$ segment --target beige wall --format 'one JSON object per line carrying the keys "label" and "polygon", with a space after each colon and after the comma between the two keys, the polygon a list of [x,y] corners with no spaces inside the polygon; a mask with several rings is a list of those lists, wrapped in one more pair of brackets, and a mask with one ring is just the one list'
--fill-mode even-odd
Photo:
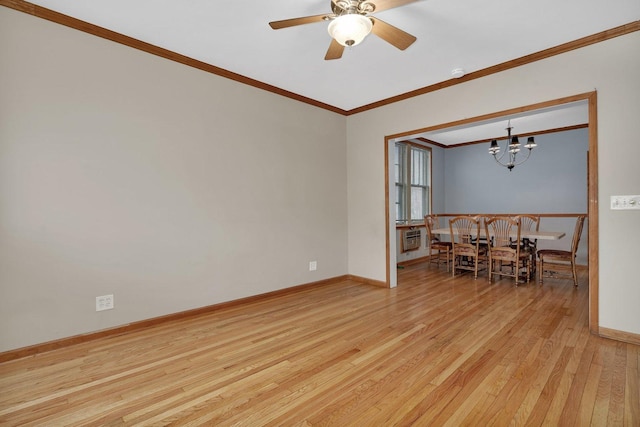
{"label": "beige wall", "polygon": [[[0,7],[0,351],[11,349],[347,274],[346,117],[240,84],[2,7]],[[115,310],[95,312],[95,296],[115,294]],[[308,272],[311,260],[318,261],[318,271]]]}
{"label": "beige wall", "polygon": [[631,34],[521,67],[496,74],[350,117],[347,126],[347,154],[349,214],[349,273],[385,281],[384,137],[453,121],[597,90],[598,94],[599,199],[600,237],[600,326],[636,334],[640,334],[640,288],[636,265],[640,238],[640,211],[609,211],[609,196],[620,194],[640,194],[640,145],[638,137],[640,133],[640,54],[640,32]]}

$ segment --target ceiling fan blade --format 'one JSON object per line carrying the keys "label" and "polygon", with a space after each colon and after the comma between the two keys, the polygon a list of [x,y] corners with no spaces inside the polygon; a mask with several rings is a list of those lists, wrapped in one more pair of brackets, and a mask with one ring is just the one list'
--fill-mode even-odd
{"label": "ceiling fan blade", "polygon": [[326,60],[330,60],[337,59],[341,58],[344,50],[344,46],[343,46],[336,41],[336,40],[332,38],[331,43],[328,49],[324,59]]}
{"label": "ceiling fan blade", "polygon": [[290,19],[275,21],[269,23],[272,29],[279,29],[302,25],[324,21],[328,17],[333,16],[330,14],[324,14],[320,15],[316,15]]}
{"label": "ceiling fan blade", "polygon": [[402,6],[411,3],[418,1],[419,0],[374,0],[370,2],[375,4],[375,13],[385,10]]}
{"label": "ceiling fan blade", "polygon": [[417,40],[414,36],[379,19],[369,16],[369,17],[373,22],[372,32],[379,37],[401,50],[404,50]]}

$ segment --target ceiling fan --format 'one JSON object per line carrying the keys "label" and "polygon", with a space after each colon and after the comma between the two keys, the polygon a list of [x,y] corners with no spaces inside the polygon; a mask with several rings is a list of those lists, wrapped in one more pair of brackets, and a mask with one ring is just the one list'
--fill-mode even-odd
{"label": "ceiling fan", "polygon": [[419,0],[331,0],[331,7],[332,13],[295,18],[270,22],[271,29],[279,29],[324,21],[329,21],[328,31],[332,38],[331,43],[325,56],[325,60],[340,59],[346,46],[354,46],[358,44],[371,32],[400,50],[404,50],[416,41],[416,37],[372,16],[372,12],[378,12],[405,5]]}

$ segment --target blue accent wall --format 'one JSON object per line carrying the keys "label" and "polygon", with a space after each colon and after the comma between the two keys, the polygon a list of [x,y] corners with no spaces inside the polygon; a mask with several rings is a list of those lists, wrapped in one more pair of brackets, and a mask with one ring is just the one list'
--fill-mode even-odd
{"label": "blue accent wall", "polygon": [[[488,151],[489,144],[476,144],[445,150],[444,164],[445,174],[444,180],[445,190],[444,211],[451,213],[480,212],[485,213],[564,213],[587,212],[587,170],[588,128],[535,136],[538,147],[534,149],[528,161],[515,167],[512,171],[498,165]],[[505,143],[503,139],[501,146],[503,151]]]}

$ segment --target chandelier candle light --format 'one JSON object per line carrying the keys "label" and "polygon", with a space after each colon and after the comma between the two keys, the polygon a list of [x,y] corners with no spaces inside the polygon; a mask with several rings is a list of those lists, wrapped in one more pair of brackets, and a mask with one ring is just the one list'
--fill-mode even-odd
{"label": "chandelier candle light", "polygon": [[[501,150],[496,139],[492,140],[488,151],[500,165],[506,167],[511,171],[514,167],[523,163],[529,158],[533,148],[537,147],[533,136],[528,137],[527,142],[524,146],[528,150],[525,158],[520,160],[515,159],[520,151],[520,144],[517,136],[511,136],[512,128],[509,121],[507,129],[508,133],[507,142],[508,144],[505,151],[499,157],[500,150]],[[502,160],[508,152],[509,157],[503,162]]]}

